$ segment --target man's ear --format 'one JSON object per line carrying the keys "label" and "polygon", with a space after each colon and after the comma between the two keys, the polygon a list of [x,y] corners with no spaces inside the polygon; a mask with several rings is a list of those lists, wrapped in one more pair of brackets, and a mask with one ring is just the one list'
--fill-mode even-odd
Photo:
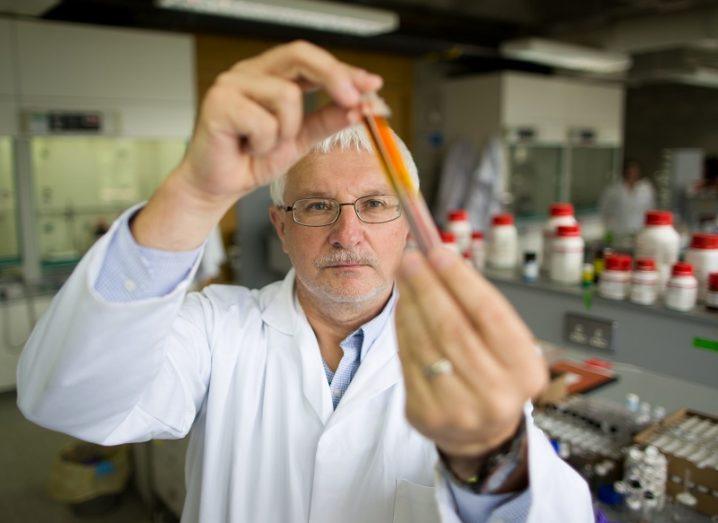
{"label": "man's ear", "polygon": [[281,242],[283,251],[288,254],[285,242],[286,236],[285,226],[285,222],[284,218],[286,213],[275,205],[271,205],[268,210],[270,220]]}

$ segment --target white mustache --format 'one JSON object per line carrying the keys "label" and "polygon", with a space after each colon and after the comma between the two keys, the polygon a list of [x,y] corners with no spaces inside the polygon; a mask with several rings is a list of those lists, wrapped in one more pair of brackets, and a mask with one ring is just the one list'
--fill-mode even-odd
{"label": "white mustache", "polygon": [[345,250],[341,250],[329,254],[316,259],[314,262],[315,267],[319,269],[331,266],[350,264],[368,265],[372,267],[376,265],[377,261],[375,257],[370,255],[357,253]]}

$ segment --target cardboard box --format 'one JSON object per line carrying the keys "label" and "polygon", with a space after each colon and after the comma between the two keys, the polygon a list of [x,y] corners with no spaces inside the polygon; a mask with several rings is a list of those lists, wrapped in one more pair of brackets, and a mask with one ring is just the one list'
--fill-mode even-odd
{"label": "cardboard box", "polygon": [[[668,476],[666,488],[668,494],[672,497],[686,489],[683,483],[687,470],[690,474],[689,482],[694,484],[690,491],[697,499],[696,509],[701,512],[710,516],[718,516],[718,497],[714,496],[712,492],[718,492],[718,470],[712,467],[704,468],[699,468],[691,462],[683,458],[671,454],[661,450],[668,460]],[[636,435],[634,441],[640,445],[650,445],[659,432],[668,427],[675,426],[679,424],[688,417],[696,417],[702,419],[706,419],[718,424],[718,418],[710,415],[687,409],[682,409],[665,417],[662,421],[651,426]],[[680,478],[680,484],[674,481],[675,477]]]}

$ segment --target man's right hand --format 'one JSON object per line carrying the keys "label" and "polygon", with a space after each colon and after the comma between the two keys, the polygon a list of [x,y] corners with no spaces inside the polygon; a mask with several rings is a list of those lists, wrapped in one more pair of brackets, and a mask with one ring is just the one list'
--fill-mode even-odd
{"label": "man's right hand", "polygon": [[[318,142],[360,119],[359,106],[361,94],[381,88],[382,78],[339,61],[328,52],[310,43],[299,41],[277,47],[250,59],[241,61],[218,77],[203,100],[195,130],[185,157],[133,221],[132,232],[139,244],[165,250],[190,250],[201,244],[211,229],[237,199],[283,174]],[[303,91],[322,88],[332,100],[331,104],[311,114],[303,115]]]}

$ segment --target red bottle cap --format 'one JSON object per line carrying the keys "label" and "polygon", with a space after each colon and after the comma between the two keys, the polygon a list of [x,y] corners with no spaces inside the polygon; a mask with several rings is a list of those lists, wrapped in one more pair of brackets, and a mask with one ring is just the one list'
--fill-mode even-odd
{"label": "red bottle cap", "polygon": [[650,258],[640,258],[635,260],[635,269],[639,271],[656,271],[656,264],[654,259]]}
{"label": "red bottle cap", "polygon": [[574,216],[574,208],[571,203],[563,202],[559,202],[551,204],[550,209],[550,214],[552,217],[559,216]]}
{"label": "red bottle cap", "polygon": [[469,218],[467,210],[463,209],[456,209],[450,211],[448,215],[448,221],[468,221]]}
{"label": "red bottle cap", "polygon": [[678,262],[673,265],[672,274],[675,276],[689,276],[693,274],[693,268],[690,263],[682,262]]}
{"label": "red bottle cap", "polygon": [[612,254],[607,257],[605,261],[606,267],[607,270],[626,271],[631,271],[631,264],[632,260],[631,256],[623,254]]}
{"label": "red bottle cap", "polygon": [[695,233],[692,235],[692,239],[690,247],[693,249],[718,249],[718,234],[702,233]]}
{"label": "red bottle cap", "polygon": [[483,239],[484,237],[484,235],[482,231],[473,231],[472,234],[472,239]]}
{"label": "red bottle cap", "polygon": [[714,272],[709,274],[708,281],[709,288],[712,290],[718,291],[718,272]]}
{"label": "red bottle cap", "polygon": [[556,228],[557,236],[562,237],[575,237],[580,236],[581,233],[580,226],[576,225],[570,225],[566,226],[559,226]]}
{"label": "red bottle cap", "polygon": [[496,226],[497,225],[509,225],[514,224],[514,219],[513,215],[508,213],[500,214],[494,216],[492,220],[492,224]]}
{"label": "red bottle cap", "polygon": [[645,224],[648,226],[672,225],[673,221],[673,216],[672,212],[668,211],[656,210],[650,210],[645,213]]}
{"label": "red bottle cap", "polygon": [[456,238],[454,234],[450,232],[446,231],[441,231],[440,233],[441,241],[444,243],[454,243],[456,242]]}

